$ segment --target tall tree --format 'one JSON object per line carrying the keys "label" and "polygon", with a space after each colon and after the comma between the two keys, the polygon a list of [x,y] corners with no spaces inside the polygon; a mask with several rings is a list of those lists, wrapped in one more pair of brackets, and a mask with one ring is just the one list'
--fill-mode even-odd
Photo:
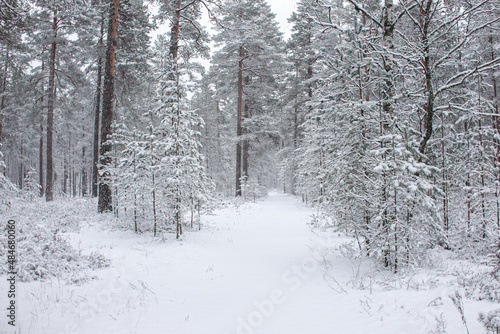
{"label": "tall tree", "polygon": [[92,197],[98,197],[98,181],[99,145],[100,120],[101,116],[101,102],[102,80],[102,68],[103,58],[102,51],[104,46],[103,42],[104,34],[104,15],[101,20],[100,27],[100,35],[98,44],[97,63],[97,70],[96,91],[94,105],[94,125],[93,148],[92,171]]}
{"label": "tall tree", "polygon": [[53,191],[53,178],[54,174],[53,165],[53,133],[54,117],[55,89],[55,73],[56,65],[57,39],[59,19],[58,18],[58,8],[53,8],[53,18],[52,29],[53,33],[51,46],[50,50],[49,67],[48,97],[47,114],[47,139],[46,148],[47,146],[46,157],[47,162],[46,169],[46,182],[45,193],[46,201],[52,201],[54,196]]}
{"label": "tall tree", "polygon": [[[262,0],[243,1],[239,0],[227,1],[221,9],[219,32],[213,39],[223,48],[214,55],[213,61],[222,72],[218,74],[218,86],[226,90],[233,101],[236,112],[236,127],[235,192],[236,196],[242,196],[242,181],[249,177],[249,165],[251,165],[250,152],[252,144],[260,144],[257,140],[271,139],[275,143],[279,142],[279,133],[273,126],[271,112],[277,101],[277,75],[282,64],[282,54],[284,46],[279,29],[268,4]],[[259,176],[255,169],[255,179]],[[232,90],[224,88],[233,86]],[[258,153],[255,148],[252,153]]]}
{"label": "tall tree", "polygon": [[[105,167],[111,163],[111,158],[106,154],[111,151],[111,146],[107,141],[112,132],[113,111],[114,91],[114,85],[118,28],[119,8],[120,4],[120,0],[110,0],[110,7],[108,29],[107,45],[105,66],[103,94],[101,132],[101,138],[100,159],[101,165]],[[99,184],[99,191],[98,212],[111,212],[113,208],[112,205],[112,194],[110,186],[105,180],[107,174],[103,174],[103,179]]]}

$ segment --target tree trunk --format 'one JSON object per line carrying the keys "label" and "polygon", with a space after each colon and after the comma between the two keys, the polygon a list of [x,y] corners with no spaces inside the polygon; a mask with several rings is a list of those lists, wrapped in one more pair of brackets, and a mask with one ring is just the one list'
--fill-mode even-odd
{"label": "tree trunk", "polygon": [[[248,176],[249,178],[248,169],[249,147],[249,141],[248,139],[244,139],[242,145],[242,175],[244,179],[244,180],[248,182]],[[248,118],[248,106],[245,102],[245,108],[244,106],[245,114],[245,118]],[[247,128],[243,128],[242,130],[245,135],[249,132]]]}
{"label": "tree trunk", "polygon": [[241,171],[242,149],[241,137],[242,135],[242,119],[243,97],[243,46],[239,46],[239,57],[240,59],[238,65],[238,91],[237,114],[237,135],[236,158],[236,196],[242,196],[241,185]]}
{"label": "tree trunk", "polygon": [[[425,76],[427,98],[427,102],[425,107],[426,113],[424,120],[425,131],[419,147],[419,152],[423,155],[425,151],[426,145],[431,137],[433,130],[434,101],[434,92],[432,84],[432,67],[430,63],[430,50],[428,38],[428,31],[431,18],[432,0],[427,0],[425,11],[421,14],[424,16],[424,20],[422,30],[423,58],[424,57],[423,61]],[[421,156],[418,161],[422,161],[423,157]]]}
{"label": "tree trunk", "polygon": [[172,59],[176,60],[178,56],[178,45],[180,26],[181,0],[174,0],[175,6],[175,12],[173,20],[173,24],[171,29],[170,54],[172,55]]}
{"label": "tree trunk", "polygon": [[[155,168],[156,164],[154,152],[153,139],[153,125],[154,123],[153,114],[151,114],[150,140],[151,158],[152,183],[152,197],[153,217],[153,221],[154,225],[153,226],[154,237],[158,236],[157,235],[157,222],[156,199],[156,195],[155,172]],[[135,160],[135,156],[134,154],[134,158]],[[135,171],[135,167],[134,165],[134,169]]]}
{"label": "tree trunk", "polygon": [[23,161],[24,157],[23,146],[23,141],[21,138],[20,147],[20,159],[19,178],[19,188],[22,189],[23,189],[24,183],[23,184],[24,178],[24,166]]}
{"label": "tree trunk", "polygon": [[5,96],[7,79],[8,63],[9,54],[9,50],[7,48],[5,59],[4,67],[4,71],[2,81],[2,89],[0,103],[0,142],[1,144],[2,130],[2,113],[5,106]]}
{"label": "tree trunk", "polygon": [[57,36],[58,26],[57,10],[54,10],[53,15],[53,39],[51,47],[50,61],[49,66],[49,85],[47,113],[47,148],[46,158],[47,162],[46,169],[46,202],[52,201],[54,196],[53,191],[53,173],[54,175],[53,166],[53,128],[54,114],[55,92],[55,74],[56,50],[57,44],[56,40]]}
{"label": "tree trunk", "polygon": [[[45,193],[44,184],[43,166],[44,158],[43,154],[44,142],[44,129],[43,125],[44,119],[43,115],[44,103],[44,97],[43,92],[46,90],[42,82],[42,95],[40,99],[42,108],[40,114],[40,129],[39,152],[39,179],[40,193],[40,197],[43,197]],[[45,70],[45,61],[43,56],[45,51],[45,47],[42,52],[42,74]]]}
{"label": "tree trunk", "polygon": [[[40,130],[39,151],[39,179],[40,193],[40,197],[43,197],[44,193],[44,187],[43,168],[43,152],[44,144],[43,137],[44,133],[43,124],[44,119],[43,116],[43,112],[41,113],[40,126]],[[43,104],[43,98],[42,100],[42,106]]]}
{"label": "tree trunk", "polygon": [[385,11],[383,24],[384,28],[383,39],[384,46],[387,51],[384,57],[384,68],[385,70],[383,96],[383,102],[382,106],[384,115],[384,127],[387,128],[389,124],[389,117],[391,117],[393,112],[394,84],[394,62],[392,53],[394,49],[393,40],[394,23],[393,14],[393,0],[385,0]]}
{"label": "tree trunk", "polygon": [[[498,97],[497,84],[495,72],[492,68],[491,73],[492,78],[493,98],[493,102],[494,112],[495,116],[492,122],[493,124],[493,128],[496,129],[496,134],[500,136],[500,119]],[[494,138],[494,143],[496,147],[496,153],[497,157],[496,161],[497,175],[497,185],[500,180],[500,141],[496,138]],[[490,30],[489,41],[491,56],[492,61],[495,59],[495,55],[492,32]],[[497,206],[496,219],[498,228],[500,229],[500,205],[498,197],[498,189],[496,194],[497,200]]]}
{"label": "tree trunk", "polygon": [[[87,177],[87,173],[86,152],[86,147],[85,144],[82,148],[82,160],[81,181],[81,192],[80,192],[82,196],[86,196],[87,194],[87,182],[88,182]],[[85,142],[85,128],[83,128],[84,133],[82,136],[82,141]]]}
{"label": "tree trunk", "polygon": [[[111,162],[111,158],[106,154],[111,151],[111,145],[106,143],[112,132],[113,109],[114,83],[116,56],[118,19],[120,0],[110,0],[110,13],[108,34],[104,81],[103,102],[102,114],[101,137],[100,160],[102,166],[108,166]],[[107,181],[103,180],[99,185],[99,191],[98,212],[112,212],[113,207],[112,202],[112,194],[111,189]],[[106,174],[102,176],[105,178]]]}
{"label": "tree trunk", "polygon": [[[95,102],[94,127],[93,150],[92,178],[92,197],[97,197],[98,193],[98,173],[99,151],[99,139],[101,104],[102,77],[102,56],[100,52],[99,53],[98,58],[97,79],[96,98]],[[105,47],[103,46],[104,24],[104,17],[101,22],[101,26],[99,43],[100,51]]]}
{"label": "tree trunk", "polygon": [[[389,129],[393,113],[394,85],[394,67],[393,52],[394,48],[393,39],[394,24],[393,13],[393,0],[385,0],[384,8],[383,29],[383,41],[386,52],[383,58],[385,72],[383,81],[382,98],[381,133],[382,136],[386,134]],[[383,229],[386,234],[387,242],[383,251],[384,265],[387,267],[392,266],[390,252],[390,234],[388,210],[386,204],[388,200],[389,186],[387,178],[387,174],[383,171],[383,183],[381,197],[384,207],[382,215],[382,223]],[[384,148],[386,143],[381,141],[381,148]],[[387,159],[384,153],[383,160]]]}
{"label": "tree trunk", "polygon": [[68,196],[68,180],[69,176],[68,167],[68,153],[66,153],[64,154],[63,167],[63,181],[62,179],[63,185],[63,190],[64,195]]}

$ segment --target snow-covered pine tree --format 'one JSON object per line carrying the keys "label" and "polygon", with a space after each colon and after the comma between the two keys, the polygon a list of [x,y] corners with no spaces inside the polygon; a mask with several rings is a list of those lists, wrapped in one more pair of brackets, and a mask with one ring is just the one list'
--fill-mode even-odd
{"label": "snow-covered pine tree", "polygon": [[280,109],[276,107],[278,95],[277,75],[282,66],[282,56],[283,44],[277,24],[268,4],[262,0],[229,0],[219,10],[220,19],[217,27],[219,32],[214,38],[215,42],[221,47],[214,56],[212,61],[217,67],[217,79],[216,83],[218,90],[228,92],[224,98],[233,109],[236,116],[236,155],[235,192],[236,196],[241,196],[241,181],[244,177],[253,178],[265,182],[266,169],[277,169],[272,162],[276,159],[267,153],[272,148],[276,149],[281,139],[276,122],[277,118],[272,115]]}
{"label": "snow-covered pine tree", "polygon": [[215,192],[228,196],[233,193],[234,184],[232,175],[228,171],[234,169],[234,146],[232,141],[233,135],[232,111],[224,107],[225,105],[223,97],[225,93],[218,91],[217,85],[213,82],[217,72],[216,67],[212,66],[210,70],[203,76],[198,85],[199,86],[191,99],[191,104],[193,109],[198,110],[199,115],[203,118],[205,125],[201,132],[201,142],[203,149],[203,153],[205,157],[206,173],[215,183]]}
{"label": "snow-covered pine tree", "polygon": [[[412,113],[401,100],[395,100],[397,92],[394,88],[404,84],[404,74],[399,67],[393,36],[395,25],[392,2],[387,0],[381,9],[375,3],[362,6],[353,1],[349,1],[355,6],[344,6],[338,3],[319,2],[323,16],[316,15],[317,9],[309,15],[316,18],[315,24],[325,27],[323,39],[330,41],[320,44],[321,59],[312,70],[319,73],[315,80],[316,86],[311,103],[311,110],[304,124],[304,138],[298,153],[305,157],[299,162],[298,187],[312,201],[318,203],[347,231],[358,237],[359,245],[369,254],[380,258],[386,266],[398,271],[399,265],[417,263],[424,248],[442,240],[441,229],[437,219],[435,201],[436,189],[429,180],[435,169],[420,162],[418,131],[414,130],[410,121]],[[379,15],[369,14],[380,10],[383,14],[381,22],[374,18]]]}
{"label": "snow-covered pine tree", "polygon": [[158,163],[158,182],[162,188],[162,195],[170,210],[168,219],[173,221],[176,227],[176,237],[179,238],[183,232],[183,210],[190,207],[195,200],[199,202],[207,199],[209,194],[213,191],[213,182],[205,176],[204,158],[201,153],[200,134],[199,129],[203,127],[203,121],[194,110],[190,110],[185,100],[179,69],[176,62],[170,56],[163,64],[158,91],[158,99],[159,105],[154,113],[161,123],[154,131],[155,141],[151,144],[156,147],[160,159]]}

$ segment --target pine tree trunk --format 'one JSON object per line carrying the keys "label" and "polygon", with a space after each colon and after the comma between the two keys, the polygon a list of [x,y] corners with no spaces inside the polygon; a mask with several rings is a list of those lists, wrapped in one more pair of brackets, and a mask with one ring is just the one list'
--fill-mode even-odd
{"label": "pine tree trunk", "polygon": [[236,158],[236,196],[242,196],[241,184],[242,168],[241,164],[242,160],[242,145],[241,141],[242,131],[242,119],[243,97],[243,46],[239,46],[239,57],[240,59],[238,65],[238,91],[237,114],[237,135]]}
{"label": "pine tree trunk", "polygon": [[292,195],[296,195],[296,182],[297,184],[296,171],[297,168],[296,163],[296,151],[298,147],[299,119],[298,96],[298,78],[299,70],[297,65],[295,71],[295,80],[294,84],[295,88],[294,97],[294,111],[293,115],[294,119],[293,126],[293,149],[291,169],[291,182],[290,191]]}
{"label": "pine tree trunk", "polygon": [[[116,59],[117,35],[119,8],[120,0],[110,0],[110,13],[108,34],[104,81],[103,102],[102,114],[101,137],[100,160],[102,166],[108,166],[111,162],[111,157],[105,155],[111,151],[111,145],[107,143],[108,138],[112,133],[113,108],[114,88],[115,67]],[[112,197],[112,192],[110,186],[106,181],[99,182],[99,193],[98,212],[113,212]],[[108,175],[103,175],[104,178]]]}
{"label": "pine tree trunk", "polygon": [[[45,89],[44,85],[42,83],[42,95],[40,99],[42,107],[42,111],[40,114],[40,129],[39,152],[39,177],[40,193],[40,197],[43,197],[45,193],[44,184],[43,165],[44,159],[43,155],[44,141],[43,139],[44,135],[44,129],[43,125],[44,121],[43,113],[44,103],[44,98],[43,93]],[[43,55],[45,51],[45,48],[42,53],[42,73],[44,73],[45,69],[45,61],[43,57]]]}
{"label": "pine tree trunk", "polygon": [[[480,144],[482,148],[480,152],[480,168],[481,190],[481,211],[482,215],[481,228],[481,238],[485,240],[487,236],[486,229],[487,222],[486,219],[486,206],[485,202],[486,200],[484,190],[485,192],[485,173],[483,161],[483,150],[486,149],[483,139],[482,132],[482,117],[483,116],[479,115],[478,128],[479,126],[479,136]],[[478,106],[481,111],[481,94],[480,81],[479,83],[480,78],[478,76]]]}
{"label": "pine tree trunk", "polygon": [[4,67],[4,71],[2,79],[2,88],[0,102],[0,142],[1,144],[2,132],[2,113],[5,106],[5,98],[7,79],[8,63],[9,55],[9,51],[7,48],[5,59]]}
{"label": "pine tree trunk", "polygon": [[157,235],[157,222],[156,201],[156,194],[155,173],[155,168],[156,164],[154,152],[153,139],[153,125],[154,123],[153,114],[151,114],[150,138],[151,158],[152,183],[152,194],[153,222],[154,226],[153,227],[154,237],[158,236]]}
{"label": "pine tree trunk", "polygon": [[[39,179],[40,193],[40,197],[43,197],[44,193],[44,186],[43,167],[43,152],[44,144],[43,137],[44,133],[43,124],[44,119],[43,117],[43,113],[41,113],[40,122],[40,130],[39,151]],[[42,100],[42,106],[43,104],[43,98]]]}
{"label": "pine tree trunk", "polygon": [[[86,152],[86,148],[85,144],[82,148],[82,162],[81,179],[81,183],[80,188],[81,186],[81,190],[80,192],[82,196],[86,196],[87,194],[87,181],[88,183],[87,176],[87,171]],[[82,136],[82,141],[85,142],[85,128],[83,128],[84,133]]]}
{"label": "pine tree trunk", "polygon": [[443,219],[444,229],[447,236],[448,236],[449,226],[448,203],[448,182],[446,170],[447,166],[446,165],[446,160],[444,134],[444,115],[442,115],[441,120],[441,144],[442,166],[442,180],[443,202]]}
{"label": "pine tree trunk", "polygon": [[19,178],[19,188],[22,189],[23,189],[24,183],[23,185],[24,177],[24,168],[23,161],[24,157],[23,146],[23,141],[21,138],[20,147],[20,159]]}
{"label": "pine tree trunk", "polygon": [[58,26],[57,10],[54,10],[53,15],[53,23],[52,27],[53,31],[53,39],[51,47],[50,61],[49,66],[49,85],[47,113],[47,148],[46,158],[47,162],[46,169],[46,201],[52,201],[54,196],[53,191],[53,135],[54,110],[55,96],[55,74],[56,50],[57,44],[56,40],[57,36]]}
{"label": "pine tree trunk", "polygon": [[67,185],[69,176],[68,173],[68,162],[67,153],[64,154],[63,167],[63,191],[64,195],[67,195],[68,193],[68,189],[67,191],[68,186]]}
{"label": "pine tree trunk", "polygon": [[[467,193],[466,199],[467,209],[467,234],[469,237],[469,235],[471,231],[471,218],[472,210],[471,203],[472,195],[470,177],[470,170],[467,170],[467,179],[465,185],[468,188]],[[466,136],[467,140],[467,152],[470,152],[470,140],[468,134],[468,124],[466,120],[464,123],[464,132]]]}
{"label": "pine tree trunk", "polygon": [[[248,139],[244,139],[242,145],[242,174],[243,178],[247,183],[249,178],[248,169],[249,149],[249,143]],[[243,129],[243,133],[247,135],[248,131],[245,127],[245,129]],[[245,106],[245,111],[247,108],[247,106]]]}
{"label": "pine tree trunk", "polygon": [[[98,58],[97,73],[97,83],[95,104],[94,123],[93,153],[92,176],[92,197],[98,197],[98,173],[99,151],[99,140],[101,105],[102,76],[102,56],[99,52]],[[99,44],[100,50],[104,49],[103,48],[104,24],[104,17],[101,22],[101,26]]]}
{"label": "pine tree trunk", "polygon": [[180,26],[180,18],[181,0],[174,0],[175,8],[175,12],[173,20],[173,24],[171,30],[170,53],[174,62],[174,64],[178,56],[178,45]]}
{"label": "pine tree trunk", "polygon": [[[249,148],[249,141],[248,139],[244,139],[242,145],[242,175],[245,181],[248,182],[249,177],[248,170]],[[244,112],[243,119],[248,119],[249,117],[249,110],[248,101],[244,101]],[[244,82],[244,86],[248,86],[250,82],[250,77],[246,75]],[[243,135],[248,135],[249,131],[245,126],[242,130]]]}
{"label": "pine tree trunk", "polygon": [[73,175],[72,180],[72,196],[75,197],[77,196],[77,184],[78,174],[75,170],[75,168],[73,165],[72,170],[73,168],[72,175]]}

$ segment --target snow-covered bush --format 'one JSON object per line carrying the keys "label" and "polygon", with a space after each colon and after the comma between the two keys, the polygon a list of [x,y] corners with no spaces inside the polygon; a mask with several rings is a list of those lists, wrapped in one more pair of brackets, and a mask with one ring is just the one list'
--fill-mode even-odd
{"label": "snow-covered bush", "polygon": [[[56,277],[64,281],[72,283],[78,283],[87,279],[86,269],[95,269],[105,267],[109,265],[108,261],[101,255],[93,253],[89,256],[79,254],[57,230],[51,231],[40,224],[28,222],[17,222],[16,236],[17,260],[16,268],[19,279],[24,282],[48,279],[52,277]],[[7,233],[0,233],[0,257],[5,258],[7,250]],[[9,271],[6,263],[0,264],[0,274],[4,274]]]}
{"label": "snow-covered bush", "polygon": [[494,253],[492,256],[493,274],[497,280],[500,280],[500,235],[499,237],[498,235],[496,244],[494,248]]}
{"label": "snow-covered bush", "polygon": [[[94,252],[89,255],[82,254],[71,245],[64,234],[66,232],[73,232],[79,230],[81,222],[91,216],[90,209],[94,212],[95,205],[90,206],[83,200],[71,201],[46,203],[40,199],[34,198],[35,203],[26,201],[21,198],[16,198],[10,207],[5,210],[5,218],[14,219],[16,227],[15,231],[17,256],[16,270],[20,281],[26,282],[40,280],[44,280],[56,277],[61,280],[71,283],[80,283],[88,279],[90,270],[101,268],[109,265],[109,261],[100,254]],[[6,258],[8,236],[5,230],[7,221],[0,222],[0,258]],[[0,275],[8,272],[8,264],[4,260],[0,265]]]}
{"label": "snow-covered bush", "polygon": [[267,196],[267,190],[264,186],[260,185],[258,181],[254,178],[250,178],[247,180],[246,178],[242,178],[241,184],[242,190],[243,195],[245,199],[250,199],[254,201],[255,203],[256,198],[260,198],[265,196],[266,194]]}
{"label": "snow-covered bush", "polygon": [[457,283],[465,289],[465,296],[470,299],[483,300],[490,300],[496,302],[500,302],[500,282],[490,271],[478,272],[471,270],[463,270],[457,273]]}
{"label": "snow-covered bush", "polygon": [[22,195],[27,199],[32,200],[40,195],[41,188],[39,184],[37,183],[36,178],[36,174],[37,174],[35,170],[31,169],[27,174],[23,182],[24,186],[22,190]]}
{"label": "snow-covered bush", "polygon": [[10,207],[10,202],[9,198],[11,198],[16,195],[17,191],[18,191],[15,185],[10,182],[4,175],[3,172],[5,168],[5,164],[3,160],[3,154],[1,150],[1,142],[0,144],[0,211],[4,207]]}
{"label": "snow-covered bush", "polygon": [[487,331],[487,333],[498,334],[500,333],[500,309],[495,309],[497,310],[490,311],[487,315],[482,312],[479,313],[478,320],[483,324]]}

